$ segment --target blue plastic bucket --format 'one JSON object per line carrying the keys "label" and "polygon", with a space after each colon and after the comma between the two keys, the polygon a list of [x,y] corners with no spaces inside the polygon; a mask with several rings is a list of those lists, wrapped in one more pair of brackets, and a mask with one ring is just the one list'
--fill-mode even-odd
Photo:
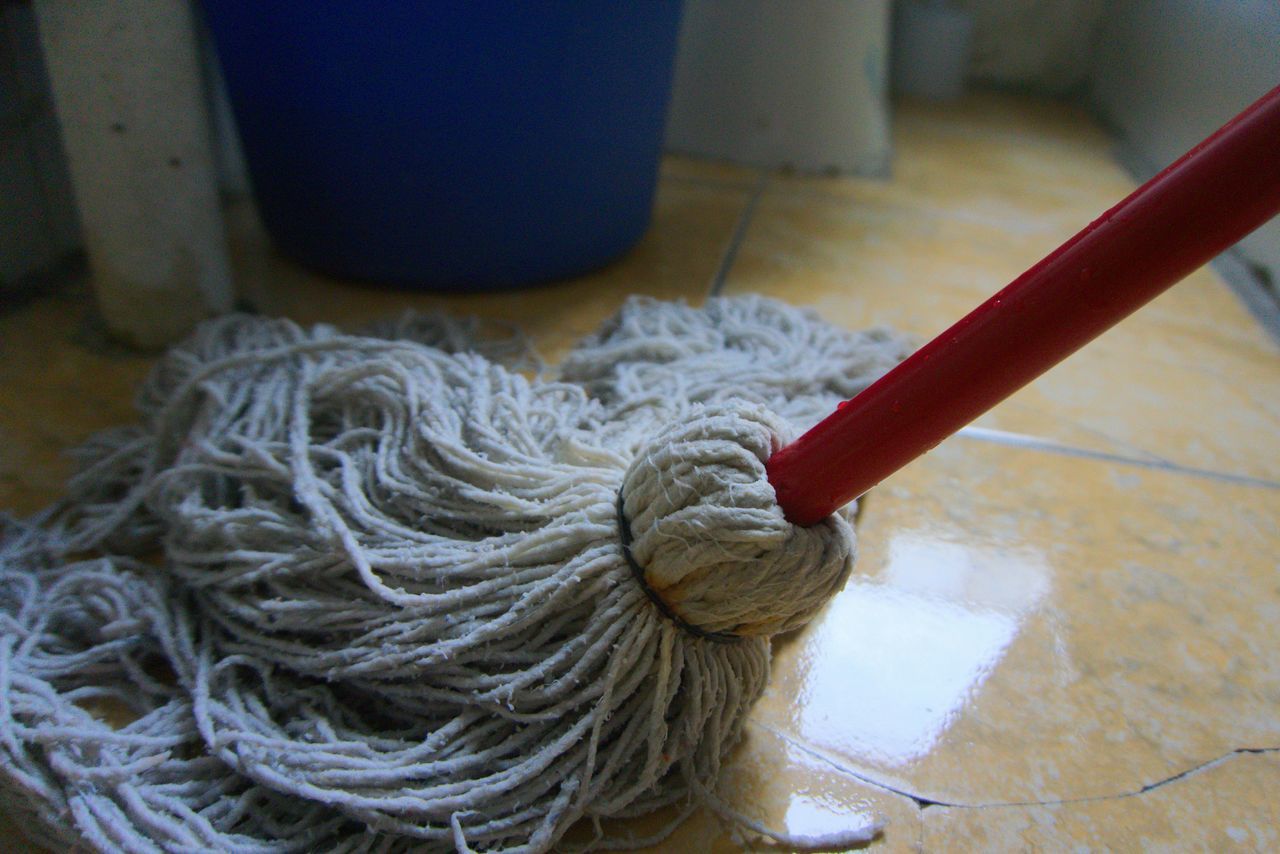
{"label": "blue plastic bucket", "polygon": [[680,0],[511,3],[498,0],[457,0],[303,3],[291,0],[204,0],[264,223],[280,251],[324,272],[403,286],[447,290],[485,290],[523,285],[579,274],[613,260],[639,240],[650,222],[674,59]]}

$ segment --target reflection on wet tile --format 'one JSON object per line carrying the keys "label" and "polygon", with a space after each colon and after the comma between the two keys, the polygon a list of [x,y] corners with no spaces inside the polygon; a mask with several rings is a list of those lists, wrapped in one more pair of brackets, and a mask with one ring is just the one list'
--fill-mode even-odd
{"label": "reflection on wet tile", "polygon": [[1275,547],[1280,540],[1280,491],[977,442],[954,439],[892,478],[867,500],[859,530],[862,552],[852,581],[810,628],[778,644],[774,680],[755,717],[858,774],[923,797],[949,803],[1011,802],[1103,796],[1136,789],[1244,745],[1280,743],[1280,646]]}
{"label": "reflection on wet tile", "polygon": [[793,700],[793,722],[800,737],[878,767],[902,767],[928,753],[992,671],[1016,635],[1021,621],[1048,592],[1048,566],[1032,549],[1004,551],[939,536],[926,529],[895,532],[889,542],[888,563],[875,582],[856,579],[831,602],[822,621],[804,643],[817,653],[797,663],[798,691]]}
{"label": "reflection on wet tile", "polygon": [[899,767],[927,754],[1000,658],[1016,632],[1016,621],[995,612],[976,610],[900,591],[888,585],[857,582],[850,585],[832,604],[826,618],[807,640],[818,653],[798,666],[801,673],[792,722],[799,736],[846,756],[881,767]]}
{"label": "reflection on wet tile", "polygon": [[1280,790],[1280,756],[1274,753],[1254,754],[1239,754],[1144,793],[1106,799],[1063,804],[990,807],[975,809],[936,807],[924,811],[924,850],[951,850],[959,846],[972,850],[1007,851],[1064,850],[1232,851],[1255,852],[1280,850],[1280,806],[1273,794]]}
{"label": "reflection on wet tile", "polygon": [[738,187],[728,183],[663,180],[659,186],[653,224],[641,242],[624,257],[597,272],[566,281],[499,293],[439,295],[391,290],[336,280],[306,270],[273,253],[250,205],[241,203],[229,213],[229,230],[238,276],[249,299],[262,313],[293,318],[305,323],[324,322],[352,325],[396,314],[408,308],[423,311],[444,311],[463,316],[477,316],[521,329],[530,336],[544,358],[555,363],[575,341],[593,331],[633,293],[697,303],[704,299],[750,193],[750,186]]}
{"label": "reflection on wet tile", "polygon": [[982,545],[965,536],[940,527],[923,526],[894,532],[888,544],[888,561],[882,576],[885,584],[921,597],[944,601],[974,610],[989,610],[1017,620],[1035,608],[1050,591],[1049,566],[1034,544],[1002,543],[998,546]]}

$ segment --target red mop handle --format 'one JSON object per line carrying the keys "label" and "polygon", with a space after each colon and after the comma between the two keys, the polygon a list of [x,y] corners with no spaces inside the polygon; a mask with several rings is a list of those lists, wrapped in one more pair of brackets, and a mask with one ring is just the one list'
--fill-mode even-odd
{"label": "red mop handle", "polygon": [[917,352],[768,461],[768,475],[787,518],[798,525],[811,525],[860,495],[979,416],[1226,249],[1280,211],[1280,91],[1277,87]]}

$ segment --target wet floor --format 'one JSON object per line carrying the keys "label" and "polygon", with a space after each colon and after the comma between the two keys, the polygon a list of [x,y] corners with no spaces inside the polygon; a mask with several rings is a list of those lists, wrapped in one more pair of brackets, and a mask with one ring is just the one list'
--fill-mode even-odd
{"label": "wet floor", "polygon": [[[1214,271],[1202,270],[1078,355],[886,482],[864,501],[856,575],[809,629],[776,642],[775,675],[723,784],[732,807],[772,826],[803,834],[844,829],[876,816],[888,821],[873,849],[1182,847],[1215,850],[1280,848],[1280,809],[1268,792],[1280,791],[1280,350]],[[413,307],[449,309],[522,325],[551,362],[634,293],[699,302],[709,294],[758,292],[817,308],[828,320],[853,328],[889,324],[924,339],[942,329],[1133,188],[1105,134],[1070,107],[1003,96],[980,96],[944,109],[905,104],[896,111],[894,177],[890,182],[787,176],[673,157],[664,167],[653,230],[622,262],[578,281],[515,294],[442,298],[376,291],[319,278],[273,256],[243,203],[231,211],[236,262],[250,298],[265,313],[351,324]],[[95,429],[129,420],[132,389],[150,360],[116,351],[96,336],[82,294],[45,297],[0,317],[0,508],[29,513],[56,497],[70,466],[62,453]],[[731,830],[699,813],[664,845],[668,850],[737,850]]]}

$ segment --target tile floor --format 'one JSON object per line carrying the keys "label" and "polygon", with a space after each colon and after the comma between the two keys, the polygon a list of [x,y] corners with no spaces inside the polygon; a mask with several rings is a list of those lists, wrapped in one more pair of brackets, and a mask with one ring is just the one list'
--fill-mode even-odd
{"label": "tile floor", "polygon": [[[1280,725],[1280,350],[1214,272],[1204,269],[881,487],[865,501],[857,575],[811,627],[776,643],[775,677],[724,784],[734,806],[770,824],[801,833],[841,828],[874,813],[889,823],[871,847],[886,850],[1167,848],[1256,850],[1279,849]],[[925,339],[953,321],[1132,188],[1103,133],[1077,110],[1056,104],[986,94],[946,108],[904,104],[895,113],[895,176],[890,182],[787,176],[673,157],[664,166],[653,229],[628,257],[591,277],[517,294],[440,298],[377,291],[314,277],[270,253],[247,205],[230,212],[236,263],[249,298],[263,311],[308,321],[356,322],[409,307],[471,313],[525,327],[550,362],[635,292],[698,302],[710,293],[761,292],[817,309],[846,327],[889,324]],[[66,292],[0,315],[0,509],[29,513],[56,497],[69,467],[62,453],[93,430],[129,419],[130,391],[150,360],[113,349],[92,332],[83,295]],[[696,815],[664,847],[669,850],[737,851],[732,834],[707,815]]]}

